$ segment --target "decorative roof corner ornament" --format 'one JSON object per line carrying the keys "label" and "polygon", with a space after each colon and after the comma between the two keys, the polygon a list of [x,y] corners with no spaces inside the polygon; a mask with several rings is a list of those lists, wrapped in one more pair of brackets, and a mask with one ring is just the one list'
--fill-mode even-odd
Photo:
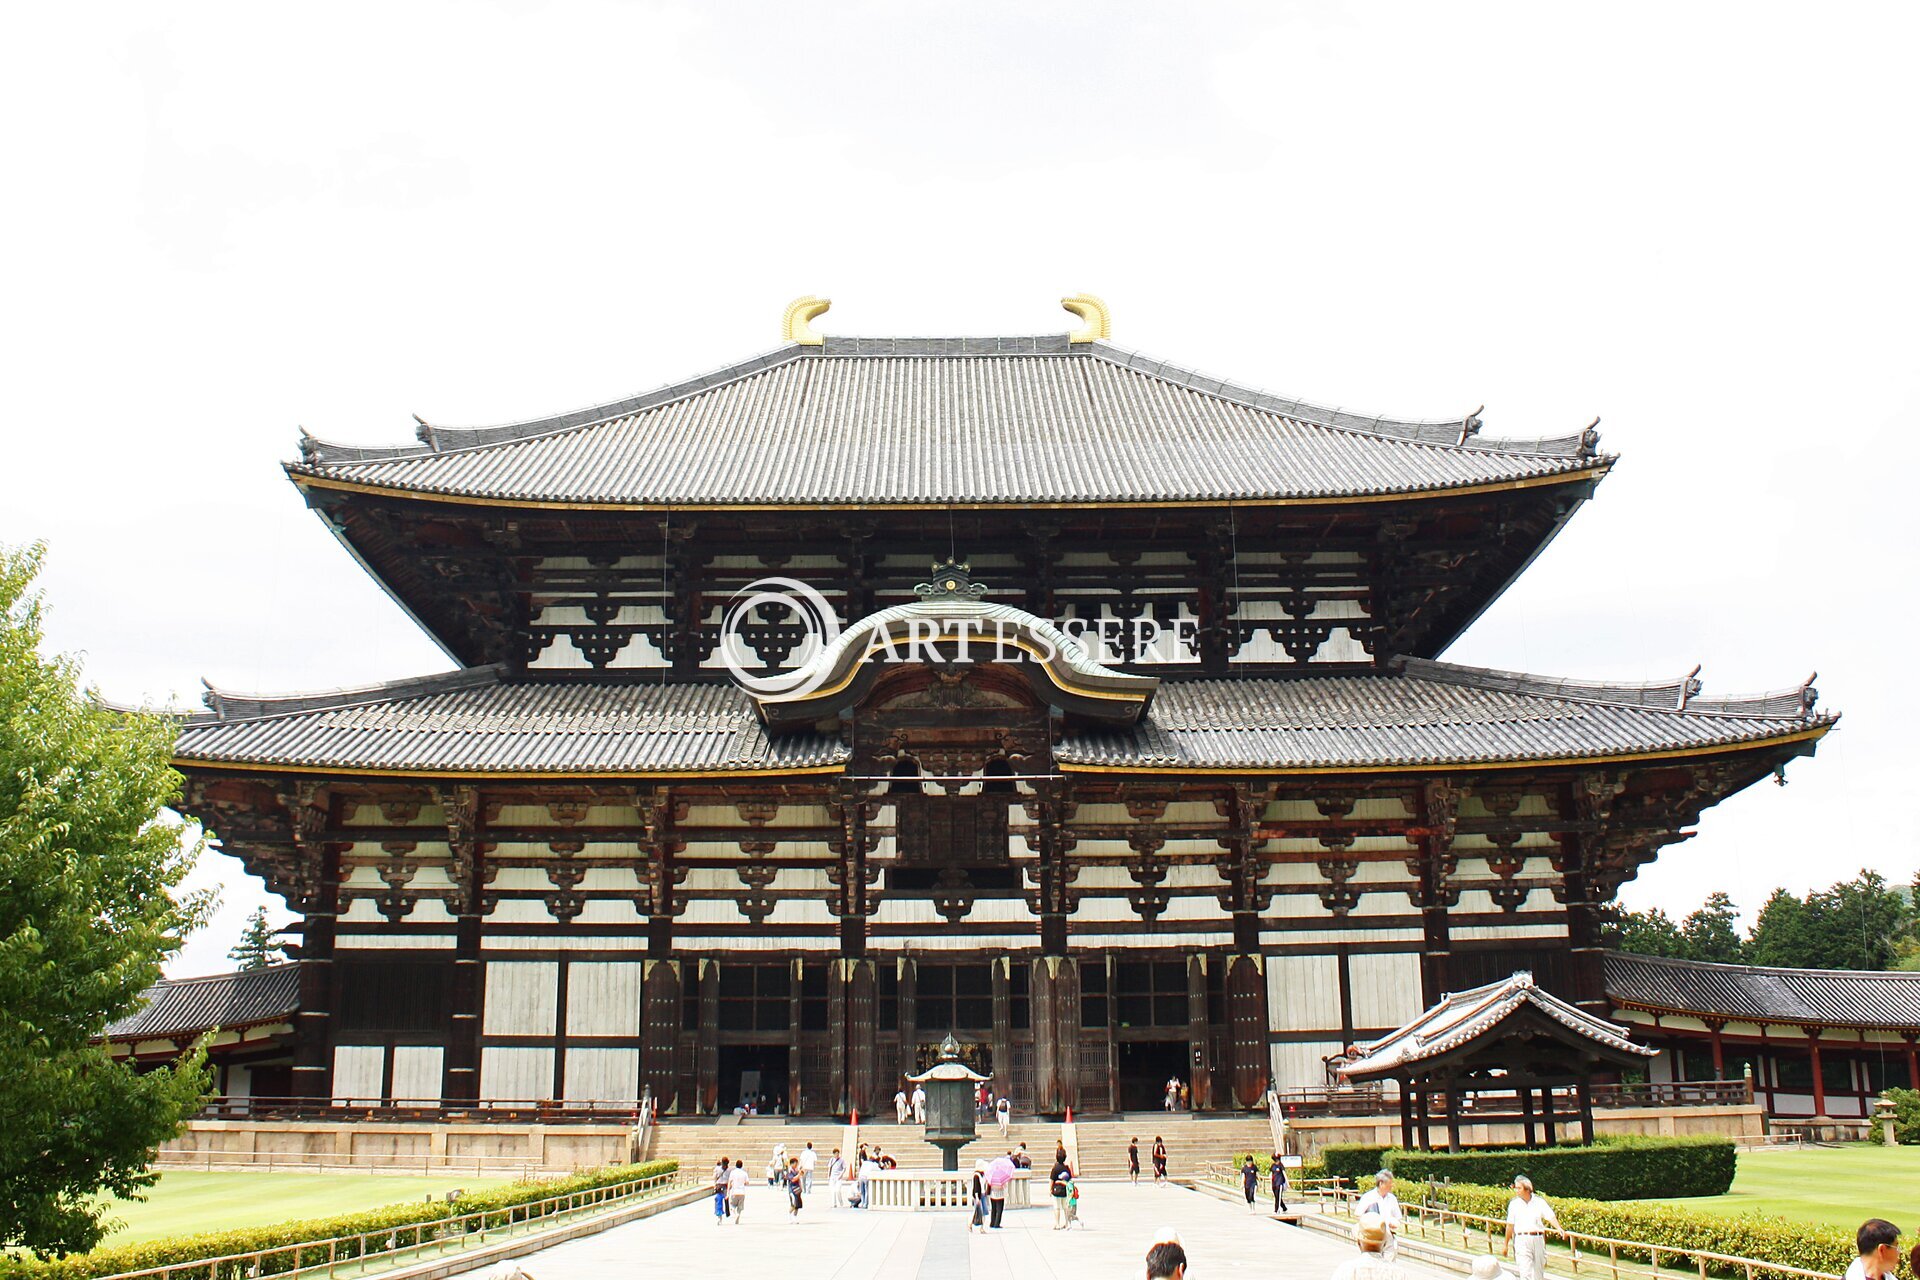
{"label": "decorative roof corner ornament", "polygon": [[1581,433],[1580,440],[1580,456],[1584,458],[1597,455],[1600,438],[1600,434],[1597,429],[1602,418],[1596,416]]}
{"label": "decorative roof corner ornament", "polygon": [[1704,687],[1702,682],[1698,677],[1703,665],[1698,663],[1681,681],[1679,687],[1677,710],[1684,711],[1692,698],[1700,694]]}
{"label": "decorative roof corner ornament", "polygon": [[416,437],[421,443],[433,444],[433,432],[431,427],[421,415],[415,413],[411,415],[416,423]]}
{"label": "decorative roof corner ornament", "polygon": [[823,336],[812,328],[810,322],[827,312],[831,305],[830,299],[809,295],[794,300],[787,306],[783,318],[783,336],[785,341],[803,346],[821,346],[824,342]]}
{"label": "decorative roof corner ornament", "polygon": [[932,566],[932,580],[914,585],[916,594],[927,600],[957,598],[978,600],[988,593],[988,586],[974,581],[970,574],[970,566],[964,562],[948,561],[943,563],[937,562]]}
{"label": "decorative roof corner ornament", "polygon": [[1456,444],[1464,445],[1468,439],[1478,434],[1482,428],[1482,421],[1479,415],[1484,412],[1484,404],[1465,416],[1462,422],[1460,436]]}
{"label": "decorative roof corner ornament", "polygon": [[1800,687],[1799,692],[1802,718],[1811,718],[1815,711],[1819,697],[1815,682],[1817,678],[1817,672],[1812,672]]}
{"label": "decorative roof corner ornament", "polygon": [[318,461],[321,450],[320,442],[307,431],[305,426],[300,427],[299,447],[303,462],[312,464]]}
{"label": "decorative roof corner ornament", "polygon": [[1090,294],[1081,293],[1061,299],[1061,306],[1084,322],[1082,327],[1072,331],[1069,336],[1070,343],[1081,344],[1111,338],[1110,310],[1102,300]]}

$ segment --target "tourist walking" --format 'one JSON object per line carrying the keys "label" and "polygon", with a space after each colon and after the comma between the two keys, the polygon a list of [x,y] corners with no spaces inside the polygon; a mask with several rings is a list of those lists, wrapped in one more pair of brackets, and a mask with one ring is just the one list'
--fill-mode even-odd
{"label": "tourist walking", "polygon": [[858,1207],[864,1210],[871,1207],[872,1178],[881,1172],[881,1168],[870,1153],[862,1162],[857,1171],[857,1180],[856,1191],[858,1202]]}
{"label": "tourist walking", "polygon": [[1331,1280],[1408,1280],[1407,1273],[1382,1255],[1388,1233],[1379,1215],[1370,1213],[1359,1218],[1356,1223],[1355,1238],[1359,1252],[1338,1266],[1332,1274]]}
{"label": "tourist walking", "polygon": [[1136,1186],[1140,1173],[1140,1155],[1138,1137],[1131,1138],[1127,1150],[1129,1181]]}
{"label": "tourist walking", "polygon": [[1067,1212],[1067,1225],[1070,1229],[1074,1224],[1079,1223],[1084,1228],[1085,1223],[1081,1221],[1079,1211],[1081,1194],[1080,1185],[1076,1179],[1070,1175],[1068,1181]]}
{"label": "tourist walking", "polygon": [[[1513,1254],[1521,1280],[1545,1280],[1545,1236],[1548,1230],[1565,1233],[1551,1206],[1544,1197],[1536,1195],[1530,1179],[1521,1175],[1513,1181],[1514,1196],[1509,1202],[1506,1214],[1506,1233],[1501,1252]],[[1894,1265],[1897,1266],[1897,1250]]]}
{"label": "tourist walking", "polygon": [[903,1085],[896,1093],[894,1101],[897,1124],[904,1125],[908,1122],[910,1111],[909,1097]]}
{"label": "tourist walking", "polygon": [[987,1173],[989,1192],[989,1227],[996,1230],[1001,1229],[1006,1200],[1006,1187],[1015,1174],[1017,1166],[1011,1157],[1002,1157],[990,1162]]}
{"label": "tourist walking", "polygon": [[1275,1151],[1270,1169],[1270,1179],[1275,1213],[1287,1212],[1285,1197],[1288,1186],[1288,1180],[1281,1153]]}
{"label": "tourist walking", "polygon": [[713,1206],[716,1225],[723,1225],[727,1214],[728,1189],[731,1167],[728,1159],[723,1157],[717,1161],[711,1178],[714,1195]]}
{"label": "tourist walking", "polygon": [[747,1189],[750,1179],[744,1168],[744,1160],[735,1158],[728,1182],[728,1202],[734,1224],[739,1225],[742,1221]]}
{"label": "tourist walking", "polygon": [[1166,1084],[1165,1091],[1164,1107],[1168,1113],[1172,1113],[1176,1110],[1179,1093],[1179,1082],[1177,1078],[1170,1077]]}
{"label": "tourist walking", "polygon": [[813,1178],[818,1158],[812,1142],[808,1142],[798,1158],[799,1167],[802,1177],[803,1190],[811,1195]]}
{"label": "tourist walking", "polygon": [[803,1206],[803,1174],[798,1156],[790,1158],[785,1177],[785,1181],[789,1203],[789,1215],[791,1221],[797,1222],[799,1212]]}
{"label": "tourist walking", "polygon": [[976,1231],[985,1232],[989,1210],[988,1201],[987,1161],[977,1160],[974,1165],[970,1179],[970,1212],[969,1233]]}
{"label": "tourist walking", "polygon": [[1004,1140],[1008,1133],[1011,1119],[1011,1103],[1007,1097],[1001,1096],[994,1105],[994,1114],[1000,1138]]}
{"label": "tourist walking", "polygon": [[1362,1196],[1355,1207],[1355,1217],[1376,1213],[1381,1219],[1386,1231],[1386,1239],[1381,1252],[1386,1262],[1397,1262],[1397,1237],[1404,1224],[1404,1211],[1393,1190],[1394,1180],[1390,1171],[1383,1169],[1376,1173],[1374,1187]]}
{"label": "tourist walking", "polygon": [[1161,1136],[1155,1135],[1151,1156],[1154,1174],[1154,1181],[1157,1186],[1168,1181],[1167,1164],[1167,1149]]}
{"label": "tourist walking", "polygon": [[829,1166],[829,1177],[832,1208],[844,1208],[844,1186],[847,1175],[847,1164],[840,1150],[836,1148],[832,1151]]}
{"label": "tourist walking", "polygon": [[911,1096],[911,1107],[915,1124],[926,1124],[926,1114],[927,1096],[923,1086],[916,1084]]}
{"label": "tourist walking", "polygon": [[1178,1238],[1160,1240],[1149,1247],[1146,1257],[1146,1280],[1184,1280],[1188,1258]]}
{"label": "tourist walking", "polygon": [[1067,1224],[1067,1200],[1072,1172],[1066,1160],[1064,1148],[1058,1148],[1050,1174],[1049,1196],[1053,1199],[1054,1211],[1053,1230],[1063,1229]]}
{"label": "tourist walking", "polygon": [[1242,1177],[1244,1197],[1250,1213],[1256,1211],[1255,1207],[1259,1181],[1259,1174],[1254,1157],[1249,1153],[1245,1158],[1240,1171]]}
{"label": "tourist walking", "polygon": [[1845,1280],[1878,1280],[1896,1275],[1899,1262],[1898,1239],[1899,1229],[1885,1219],[1873,1218],[1865,1221],[1857,1230],[1856,1239],[1858,1256],[1850,1265],[1845,1274]]}

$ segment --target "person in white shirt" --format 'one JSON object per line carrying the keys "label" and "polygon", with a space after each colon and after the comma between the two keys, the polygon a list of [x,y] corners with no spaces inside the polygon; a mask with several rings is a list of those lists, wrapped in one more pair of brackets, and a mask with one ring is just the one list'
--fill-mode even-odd
{"label": "person in white shirt", "polygon": [[897,1123],[903,1125],[907,1123],[909,1114],[909,1097],[903,1088],[897,1092],[894,1100],[896,1111],[896,1117]]}
{"label": "person in white shirt", "polygon": [[1394,1176],[1386,1169],[1376,1173],[1374,1188],[1363,1195],[1356,1206],[1356,1216],[1364,1216],[1370,1213],[1379,1215],[1386,1232],[1386,1237],[1380,1252],[1385,1262],[1397,1262],[1397,1234],[1404,1224],[1404,1211],[1393,1190]]}
{"label": "person in white shirt", "polygon": [[742,1220],[747,1189],[750,1179],[744,1168],[744,1161],[736,1159],[729,1177],[728,1188],[728,1201],[734,1224],[739,1225]]}
{"label": "person in white shirt", "polygon": [[1545,1198],[1535,1194],[1531,1180],[1521,1175],[1512,1183],[1516,1195],[1510,1200],[1506,1214],[1506,1233],[1502,1249],[1503,1256],[1511,1251],[1522,1280],[1545,1280],[1545,1236],[1548,1230],[1564,1232],[1551,1206]]}
{"label": "person in white shirt", "polygon": [[832,1151],[829,1164],[829,1175],[832,1207],[838,1208],[844,1207],[844,1184],[848,1173],[847,1164],[838,1148]]}
{"label": "person in white shirt", "polygon": [[1845,1280],[1880,1280],[1897,1275],[1900,1256],[1898,1248],[1899,1229],[1884,1219],[1874,1218],[1862,1223],[1856,1234],[1858,1256],[1850,1265],[1845,1274]]}
{"label": "person in white shirt", "polygon": [[1390,1235],[1380,1215],[1370,1212],[1358,1217],[1354,1236],[1360,1252],[1338,1266],[1332,1274],[1331,1280],[1407,1280],[1408,1273],[1386,1258],[1382,1252]]}
{"label": "person in white shirt", "polygon": [[994,1108],[995,1119],[998,1129],[1000,1138],[1004,1140],[1008,1132],[1011,1116],[1011,1107],[1010,1100],[1003,1096],[998,1099]]}
{"label": "person in white shirt", "polygon": [[864,1210],[871,1208],[872,1184],[870,1180],[881,1172],[881,1166],[869,1156],[860,1166],[857,1172],[857,1190],[860,1203],[859,1207]]}
{"label": "person in white shirt", "polygon": [[926,1110],[927,1096],[922,1086],[916,1084],[911,1097],[912,1110],[915,1123],[924,1125],[926,1121]]}
{"label": "person in white shirt", "polygon": [[798,1157],[802,1180],[802,1190],[804,1195],[812,1195],[812,1179],[818,1157],[812,1143],[808,1142]]}

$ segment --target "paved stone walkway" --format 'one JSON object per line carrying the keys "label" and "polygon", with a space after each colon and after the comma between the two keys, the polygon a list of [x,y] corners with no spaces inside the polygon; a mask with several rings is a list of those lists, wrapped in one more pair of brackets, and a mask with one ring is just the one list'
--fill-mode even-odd
{"label": "paved stone walkway", "polygon": [[[543,1251],[515,1262],[464,1273],[474,1279],[506,1275],[517,1264],[536,1280],[616,1280],[621,1277],[692,1275],[722,1280],[771,1275],[790,1280],[1138,1280],[1147,1244],[1163,1226],[1177,1229],[1192,1258],[1196,1280],[1233,1275],[1260,1276],[1267,1280],[1325,1280],[1351,1250],[1335,1239],[1251,1214],[1244,1207],[1182,1188],[1083,1183],[1083,1228],[1053,1232],[1051,1207],[1008,1212],[1002,1232],[970,1236],[962,1214],[832,1210],[822,1197],[790,1222],[783,1195],[765,1186],[752,1187],[741,1223],[715,1226],[710,1199]],[[1408,1266],[1413,1280],[1431,1280],[1435,1273]]]}

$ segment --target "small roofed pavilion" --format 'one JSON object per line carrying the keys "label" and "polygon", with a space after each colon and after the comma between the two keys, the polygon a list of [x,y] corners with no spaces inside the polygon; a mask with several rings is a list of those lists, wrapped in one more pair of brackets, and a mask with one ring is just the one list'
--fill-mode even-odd
{"label": "small roofed pavilion", "polygon": [[1444,1109],[1448,1151],[1459,1151],[1461,1124],[1520,1123],[1527,1148],[1556,1143],[1555,1089],[1574,1089],[1583,1146],[1593,1141],[1591,1078],[1604,1065],[1635,1066],[1657,1052],[1633,1042],[1624,1028],[1586,1012],[1537,986],[1531,973],[1522,970],[1501,981],[1447,995],[1418,1018],[1379,1039],[1360,1046],[1360,1057],[1339,1069],[1342,1076],[1357,1083],[1394,1079],[1400,1083],[1402,1146],[1430,1150],[1435,1111]]}

